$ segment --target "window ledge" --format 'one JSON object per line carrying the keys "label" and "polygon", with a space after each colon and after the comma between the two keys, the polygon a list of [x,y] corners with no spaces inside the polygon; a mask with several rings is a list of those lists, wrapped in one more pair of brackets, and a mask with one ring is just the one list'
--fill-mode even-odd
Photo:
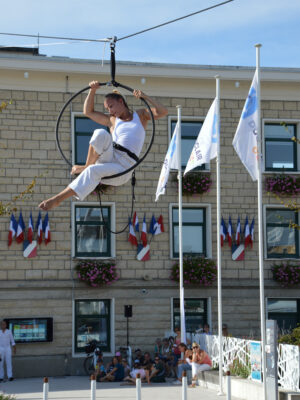
{"label": "window ledge", "polygon": [[264,258],[265,261],[295,261],[300,260],[300,258],[299,257],[291,258],[283,258],[279,257],[281,258]]}
{"label": "window ledge", "polygon": [[262,171],[262,174],[271,175],[275,175],[273,174],[279,175],[277,174],[292,175],[300,175],[300,171]]}
{"label": "window ledge", "polygon": [[99,257],[90,257],[84,256],[80,257],[76,256],[73,256],[72,259],[73,261],[80,260],[109,260],[116,261],[116,257],[115,256]]}

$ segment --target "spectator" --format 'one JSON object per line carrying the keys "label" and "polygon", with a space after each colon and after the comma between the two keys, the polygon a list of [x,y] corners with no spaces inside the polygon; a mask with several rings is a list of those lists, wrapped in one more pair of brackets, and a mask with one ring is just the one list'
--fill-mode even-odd
{"label": "spectator", "polygon": [[103,364],[103,362],[102,358],[98,358],[95,370],[95,377],[97,382],[100,382],[101,378],[105,377],[106,375],[106,370]]}
{"label": "spectator", "polygon": [[122,359],[122,364],[124,368],[124,375],[125,377],[129,376],[130,372],[130,367],[128,363],[127,359]]}
{"label": "spectator", "polygon": [[153,364],[153,359],[152,361],[151,356],[149,352],[145,352],[144,355],[144,360],[142,364],[142,367],[150,371]]}
{"label": "spectator", "polygon": [[230,333],[229,335],[228,328],[227,324],[224,323],[222,326],[222,335],[225,337],[230,337],[231,335]]}
{"label": "spectator", "polygon": [[119,352],[118,350],[115,354],[116,358],[117,356],[118,362],[118,363],[122,363],[122,358],[120,350]]}
{"label": "spectator", "polygon": [[199,329],[196,329],[195,333],[203,333],[203,326],[201,323],[198,328]]}
{"label": "spectator", "polygon": [[134,367],[132,371],[130,372],[129,376],[125,377],[124,382],[124,384],[136,384],[136,380],[137,374],[140,374],[140,377],[142,381],[147,381],[149,385],[150,384],[149,371],[142,368],[141,364],[139,359],[135,359],[137,360],[134,360]]}
{"label": "spectator", "polygon": [[212,335],[211,330],[210,332],[210,327],[208,323],[205,323],[203,327],[203,333],[207,335]]}
{"label": "spectator", "polygon": [[157,354],[162,355],[162,342],[160,338],[157,338],[155,342],[154,350],[154,354]]}
{"label": "spectator", "polygon": [[173,372],[175,378],[176,374],[176,370],[175,372],[176,363],[175,361],[175,366],[173,365],[174,363],[174,357],[172,354],[172,353],[169,341],[167,338],[164,338],[162,342],[161,357],[165,364],[166,371],[166,375],[169,377],[170,375],[171,377]]}
{"label": "spectator", "polygon": [[11,346],[13,349],[14,356],[16,353],[16,347],[14,339],[11,331],[7,327],[7,323],[4,319],[0,323],[0,378],[0,382],[2,382],[4,378],[4,361],[6,364],[6,368],[7,376],[9,381],[13,381],[12,366],[12,359]]}
{"label": "spectator", "polygon": [[199,345],[198,344],[194,342],[192,346],[192,379],[193,379],[192,383],[192,387],[195,387],[196,385],[197,380],[198,376],[201,371],[210,370],[212,366],[212,362],[210,358],[207,353],[203,350],[201,350]]}
{"label": "spectator", "polygon": [[191,367],[192,361],[192,354],[191,350],[188,350],[186,345],[184,343],[180,343],[178,347],[180,352],[180,353],[184,353],[184,359],[179,361],[178,360],[178,365],[177,380],[172,383],[174,384],[178,384],[178,385],[182,383],[182,375],[183,371],[187,371],[192,369],[192,365]]}
{"label": "spectator", "polygon": [[139,360],[142,365],[144,361],[144,356],[143,356],[141,351],[138,347],[136,350],[135,348],[134,356],[134,360],[138,359]]}
{"label": "spectator", "polygon": [[155,361],[151,369],[150,380],[150,382],[157,383],[165,382],[165,369],[164,365],[162,361],[157,354],[155,357]]}
{"label": "spectator", "polygon": [[116,382],[122,381],[124,378],[124,369],[123,365],[118,362],[118,358],[116,357],[117,356],[113,357],[111,365],[106,375],[100,379],[100,382],[108,381],[111,382],[115,381]]}

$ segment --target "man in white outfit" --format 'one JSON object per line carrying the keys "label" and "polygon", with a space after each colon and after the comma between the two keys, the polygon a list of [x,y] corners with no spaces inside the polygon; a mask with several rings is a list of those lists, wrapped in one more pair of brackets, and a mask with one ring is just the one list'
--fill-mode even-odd
{"label": "man in white outfit", "polygon": [[16,354],[16,347],[15,342],[13,336],[11,332],[7,327],[7,322],[3,319],[0,324],[0,355],[1,359],[0,364],[0,382],[2,382],[4,378],[4,361],[6,364],[6,370],[9,381],[13,381],[12,366],[12,354],[11,347],[13,347],[14,354]]}

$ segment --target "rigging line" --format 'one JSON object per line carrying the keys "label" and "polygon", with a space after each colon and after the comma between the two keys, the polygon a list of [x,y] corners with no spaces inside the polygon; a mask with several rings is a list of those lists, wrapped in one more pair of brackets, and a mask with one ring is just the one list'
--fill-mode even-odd
{"label": "rigging line", "polygon": [[0,32],[0,35],[14,36],[25,37],[39,38],[40,39],[42,38],[47,39],[51,39],[70,40],[74,41],[91,42],[109,42],[113,39],[112,38],[98,39],[76,38],[64,37],[54,36],[34,35],[26,34],[10,33],[6,33]]}
{"label": "rigging line", "polygon": [[181,20],[210,10],[219,7],[235,0],[228,0],[223,2],[222,2],[198,11],[189,14],[157,25],[140,31],[135,33],[118,38],[115,40],[119,41],[138,35],[144,33],[148,31],[153,30],[172,23],[176,22]]}

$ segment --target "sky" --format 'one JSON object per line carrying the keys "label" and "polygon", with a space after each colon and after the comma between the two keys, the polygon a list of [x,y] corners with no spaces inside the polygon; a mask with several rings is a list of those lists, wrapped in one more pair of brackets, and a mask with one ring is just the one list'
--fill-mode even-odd
{"label": "sky", "polygon": [[[261,65],[271,67],[293,67],[300,68],[300,0],[235,0],[220,7],[149,32],[116,43],[116,58],[120,61],[156,62],[182,64],[255,66],[255,43],[261,43]],[[53,0],[49,1],[35,0],[12,0],[1,2],[0,25],[0,33],[19,33],[97,39],[114,36],[121,37],[216,4],[222,0],[87,0]],[[109,46],[102,43],[82,43],[44,39],[40,39],[40,53],[49,56],[61,56],[98,60],[109,59]],[[25,38],[0,35],[0,46],[32,46],[37,44],[36,38]]]}

